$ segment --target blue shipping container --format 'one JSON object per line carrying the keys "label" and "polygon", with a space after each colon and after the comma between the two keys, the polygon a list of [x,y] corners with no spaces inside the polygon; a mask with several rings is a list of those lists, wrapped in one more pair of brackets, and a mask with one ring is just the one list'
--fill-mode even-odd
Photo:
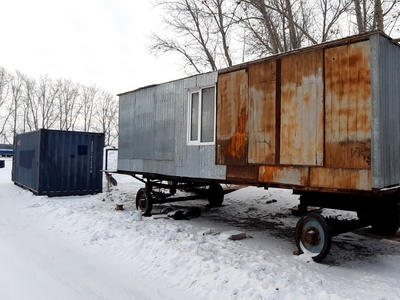
{"label": "blue shipping container", "polygon": [[14,152],[12,176],[14,183],[30,190],[37,195],[59,196],[93,194],[102,192],[102,173],[104,138],[104,133],[96,133],[50,130],[41,129],[41,130],[20,134],[16,136],[14,146]]}

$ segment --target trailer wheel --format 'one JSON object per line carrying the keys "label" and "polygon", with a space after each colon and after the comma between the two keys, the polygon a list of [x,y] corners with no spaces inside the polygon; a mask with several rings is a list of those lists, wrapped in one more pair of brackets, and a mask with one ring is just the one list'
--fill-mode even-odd
{"label": "trailer wheel", "polygon": [[378,234],[383,235],[394,235],[400,227],[400,216],[397,204],[390,206],[386,206],[382,208],[377,208],[371,216],[371,226],[373,231]]}
{"label": "trailer wheel", "polygon": [[214,183],[210,185],[208,189],[208,200],[211,207],[218,207],[222,205],[224,198],[224,193],[223,189],[221,185],[216,183]]}
{"label": "trailer wheel", "polygon": [[136,207],[139,211],[139,208],[143,213],[144,216],[149,216],[151,213],[153,204],[152,197],[152,196],[149,190],[145,188],[142,188],[138,190],[136,197]]}
{"label": "trailer wheel", "polygon": [[296,234],[295,239],[296,245],[300,254],[305,253],[310,254],[312,258],[315,262],[319,262],[325,258],[329,252],[331,247],[331,229],[328,224],[324,217],[316,213],[308,213],[303,216],[298,222],[296,226]]}

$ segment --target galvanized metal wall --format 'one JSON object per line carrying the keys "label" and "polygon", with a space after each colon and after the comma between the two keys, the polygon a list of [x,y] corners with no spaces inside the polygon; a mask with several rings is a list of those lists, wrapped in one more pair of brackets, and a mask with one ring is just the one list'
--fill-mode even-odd
{"label": "galvanized metal wall", "polygon": [[217,80],[217,72],[200,75],[154,86],[148,87],[120,95],[120,122],[119,143],[118,170],[141,173],[149,173],[173,176],[209,179],[226,179],[226,166],[215,166],[215,145],[187,145],[188,100],[190,90],[200,87],[215,85]]}
{"label": "galvanized metal wall", "polygon": [[400,73],[400,47],[392,43],[385,38],[379,35],[373,35],[371,39],[372,104],[372,185],[375,189],[400,184]]}

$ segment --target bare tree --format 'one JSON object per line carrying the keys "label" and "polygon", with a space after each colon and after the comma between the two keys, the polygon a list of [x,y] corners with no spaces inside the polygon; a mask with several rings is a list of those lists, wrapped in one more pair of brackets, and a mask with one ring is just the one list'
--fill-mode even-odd
{"label": "bare tree", "polygon": [[82,108],[82,104],[79,100],[80,86],[69,79],[60,79],[57,81],[57,85],[60,89],[57,95],[58,100],[59,118],[59,129],[62,130],[74,130],[74,129]]}
{"label": "bare tree", "polygon": [[95,102],[96,98],[99,93],[99,88],[95,85],[91,85],[93,86],[84,86],[83,85],[81,95],[80,93],[81,101],[82,105],[81,114],[83,125],[83,131],[88,131],[91,129],[92,125],[92,121],[94,112]]}
{"label": "bare tree", "polygon": [[97,97],[96,106],[96,132],[104,132],[105,136],[105,145],[111,145],[117,137],[116,138],[115,132],[115,128],[118,123],[118,104],[116,100],[115,96],[106,91],[102,91]]}
{"label": "bare tree", "polygon": [[396,25],[399,19],[400,13],[399,0],[389,0],[385,1],[377,0],[354,0],[354,9],[356,20],[356,33],[363,33],[368,31],[375,30],[386,31],[389,35],[392,30]]}
{"label": "bare tree", "polygon": [[172,37],[163,37],[155,32],[151,36],[150,50],[157,55],[174,52],[181,54],[185,62],[185,71],[194,70],[198,73],[230,66],[238,61],[238,53],[242,53],[241,61],[292,50],[352,34],[375,30],[386,31],[389,35],[395,28],[399,30],[400,5],[398,0],[258,0],[238,0],[234,1],[222,0],[158,0],[155,6],[161,6],[164,10],[165,16],[163,21],[173,33]]}
{"label": "bare tree", "polygon": [[24,117],[24,125],[23,132],[28,131],[39,130],[39,109],[38,105],[37,86],[36,80],[32,78],[26,76],[24,79],[25,95],[23,103]]}
{"label": "bare tree", "polygon": [[41,76],[37,79],[31,78],[17,70],[14,75],[0,66],[0,136],[5,143],[13,143],[13,138],[17,133],[36,130],[43,128],[48,129],[75,130],[83,128],[84,131],[90,131],[105,132],[106,144],[113,144],[118,138],[118,104],[115,96],[106,91],[102,91],[95,85],[88,87],[75,83],[71,80],[60,79],[55,81],[47,76]]}
{"label": "bare tree", "polygon": [[312,28],[317,31],[315,35],[318,42],[323,42],[337,38],[341,37],[347,34],[342,32],[342,24],[346,24],[346,18],[350,11],[352,0],[338,0],[334,1],[330,0],[320,0],[315,4],[315,8],[313,12],[314,20],[317,22],[314,22]]}
{"label": "bare tree", "polygon": [[0,137],[1,135],[3,141],[7,141],[6,126],[8,121],[11,115],[11,113],[9,109],[9,101],[10,99],[9,94],[11,87],[10,83],[12,78],[11,74],[4,68],[0,66]]}
{"label": "bare tree", "polygon": [[254,55],[263,56],[292,50],[326,41],[341,34],[339,23],[345,22],[345,17],[353,0],[337,0],[332,1],[328,0],[308,1],[282,0],[240,0],[242,11],[236,17],[247,30],[248,51]]}
{"label": "bare tree", "polygon": [[1,67],[0,68],[0,107],[2,107],[5,102],[8,98],[9,89],[10,85],[9,84],[11,80],[11,75],[5,68]]}
{"label": "bare tree", "polygon": [[21,105],[21,102],[23,94],[24,74],[17,70],[11,79],[11,89],[12,93],[11,96],[11,103],[10,110],[8,110],[12,113],[13,123],[13,137],[14,139],[17,133],[18,112]]}
{"label": "bare tree", "polygon": [[59,117],[59,112],[56,108],[56,100],[60,91],[60,87],[59,83],[55,82],[46,75],[44,76],[40,76],[37,86],[36,90],[36,94],[38,103],[39,117],[39,124],[40,128],[48,129],[53,128],[56,122]]}
{"label": "bare tree", "polygon": [[196,0],[160,0],[155,4],[164,10],[163,22],[173,34],[173,37],[164,36],[154,33],[151,35],[149,48],[152,53],[156,55],[168,53],[178,53],[184,58],[185,64],[183,66],[186,72],[190,73],[194,71],[198,73],[211,70],[216,70],[222,67],[231,66],[233,63],[231,41],[230,35],[236,23],[233,16],[238,6],[235,2],[224,0],[204,0],[200,1]]}

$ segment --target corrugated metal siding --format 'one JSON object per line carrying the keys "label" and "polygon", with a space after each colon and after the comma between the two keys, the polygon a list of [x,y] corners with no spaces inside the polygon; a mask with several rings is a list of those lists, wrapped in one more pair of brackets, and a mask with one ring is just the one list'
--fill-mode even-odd
{"label": "corrugated metal siding", "polygon": [[372,184],[373,188],[382,188],[400,183],[400,114],[400,46],[391,43],[385,38],[379,35],[373,35],[371,39],[372,106],[372,122],[373,126],[372,135]]}
{"label": "corrugated metal siding", "polygon": [[[120,114],[119,123],[120,127],[119,138],[119,157],[130,159],[136,158],[145,159],[151,159],[154,155],[154,136],[153,125],[155,121],[155,87],[143,89],[136,92],[122,95],[120,99]],[[141,99],[147,99],[144,101]]]}
{"label": "corrugated metal siding", "polygon": [[290,167],[276,166],[278,167],[261,166],[259,172],[259,180],[262,182],[279,184],[283,184],[299,186],[307,186],[309,182],[308,183],[309,175],[309,167]]}
{"label": "corrugated metal siding", "polygon": [[158,160],[169,160],[174,161],[175,157],[175,98],[176,94],[175,90],[177,90],[176,85],[172,82],[164,85],[155,87],[155,92],[154,97],[155,101],[154,106],[154,110],[152,113],[153,134],[149,139],[152,144],[152,148],[154,152],[152,158]]}
{"label": "corrugated metal siding", "polygon": [[333,168],[310,168],[310,187],[338,189],[337,188],[343,189],[354,190],[371,190],[371,170],[363,169],[355,169]]}
{"label": "corrugated metal siding", "polygon": [[187,145],[187,123],[189,90],[216,84],[218,73],[214,72],[191,77],[155,86],[148,87],[135,91],[120,95],[120,126],[118,170],[142,173],[150,173],[173,176],[212,179],[225,179],[226,166],[215,166],[215,146],[205,145]]}
{"label": "corrugated metal siding", "polygon": [[[131,170],[151,168],[152,172],[165,171],[177,176],[224,179],[237,182],[291,185],[328,189],[370,190],[400,183],[400,119],[398,115],[400,108],[400,48],[379,34],[368,34],[266,59],[221,72],[218,76],[217,99],[217,125],[216,160],[214,146],[187,146],[188,91],[192,88],[212,84],[217,80],[216,72],[187,78],[169,85],[160,85],[157,89],[147,88],[142,91],[132,92],[121,96],[121,103],[127,98],[137,98],[147,102],[148,115],[146,121],[138,124],[150,126],[156,122],[150,114],[156,111],[155,98],[171,99],[175,97],[174,116],[170,110],[159,111],[158,119],[173,120],[175,135],[173,153],[174,166],[154,162],[156,156],[162,161],[161,154],[170,159],[171,150],[170,145],[156,144],[159,152],[155,153],[151,148],[137,149],[142,158],[134,151],[133,140],[120,142],[126,149],[120,149],[126,157],[119,157],[119,165]],[[134,130],[136,114],[146,114],[138,107],[132,109],[123,103],[124,117],[120,124],[124,131],[120,136],[135,136],[144,130]],[[155,143],[148,138],[143,144],[150,143],[154,148]],[[165,126],[171,129],[172,125],[166,121]]]}
{"label": "corrugated metal siding", "polygon": [[40,150],[40,131],[36,131],[28,134],[21,134],[16,136],[14,147],[12,178],[13,181],[18,183],[21,185],[29,188],[38,193],[39,185],[39,178],[40,170],[39,166]]}
{"label": "corrugated metal siding", "polygon": [[249,128],[248,163],[255,164],[276,164],[276,61],[269,61],[249,66]]}
{"label": "corrugated metal siding", "polygon": [[248,160],[247,158],[248,148],[248,74],[246,69],[220,75],[218,79],[217,122],[217,164],[228,165],[246,165]]}
{"label": "corrugated metal siding", "polygon": [[227,179],[231,181],[239,182],[239,183],[243,182],[247,183],[248,182],[253,183],[258,181],[258,175],[259,167],[256,165],[238,166],[232,165],[228,165],[227,168]]}
{"label": "corrugated metal siding", "polygon": [[280,152],[280,164],[297,165],[323,166],[324,123],[323,94],[323,54],[322,50],[318,50],[307,53],[289,56],[282,59],[281,90],[281,129]]}
{"label": "corrugated metal siding", "polygon": [[370,45],[369,41],[357,43],[325,50],[325,70],[326,97],[325,120],[325,165],[328,167],[343,168],[370,168],[371,160],[371,94],[370,59]]}
{"label": "corrugated metal siding", "polygon": [[197,83],[196,77],[189,77],[191,78],[186,78],[178,82],[182,85],[177,89],[175,108],[176,106],[176,115],[180,117],[175,118],[176,141],[175,142],[175,163],[177,167],[181,167],[182,171],[177,169],[177,174],[185,173],[185,170],[187,166],[187,137],[188,107],[188,93],[189,89],[195,87]]}

